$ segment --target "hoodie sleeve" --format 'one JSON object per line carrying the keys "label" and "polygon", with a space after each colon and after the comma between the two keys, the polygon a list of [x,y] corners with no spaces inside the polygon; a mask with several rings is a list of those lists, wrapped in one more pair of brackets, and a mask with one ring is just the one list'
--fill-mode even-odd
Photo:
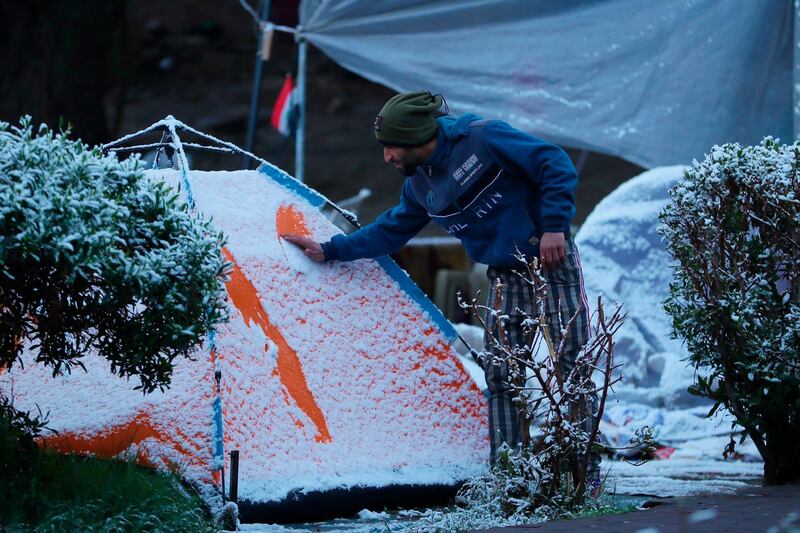
{"label": "hoodie sleeve", "polygon": [[368,257],[373,258],[389,254],[398,250],[424,227],[429,222],[430,218],[426,210],[414,200],[410,193],[410,187],[407,179],[403,185],[399,204],[383,213],[372,223],[348,235],[337,235],[327,242],[322,244],[325,260],[351,261],[356,259]]}
{"label": "hoodie sleeve", "polygon": [[541,199],[541,231],[546,232],[569,232],[572,219],[575,213],[575,192],[578,181],[578,174],[569,157],[563,149],[519,130],[502,121],[489,121],[484,128],[484,144],[500,165],[529,178],[538,186]]}

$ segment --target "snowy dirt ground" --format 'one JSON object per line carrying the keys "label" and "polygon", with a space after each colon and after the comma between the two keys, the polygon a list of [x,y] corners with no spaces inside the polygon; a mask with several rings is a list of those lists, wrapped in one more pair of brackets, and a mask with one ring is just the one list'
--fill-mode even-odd
{"label": "snowy dirt ground", "polygon": [[702,459],[671,459],[663,461],[654,460],[638,466],[619,461],[610,461],[609,490],[618,495],[657,497],[687,496],[714,493],[732,493],[750,486],[760,484],[763,471],[763,462],[725,461]]}
{"label": "snowy dirt ground", "polygon": [[[603,465],[607,472],[607,487],[618,507],[623,508],[641,504],[651,499],[708,494],[731,494],[751,486],[760,485],[764,466],[761,462],[734,460],[725,461],[707,458],[672,458],[668,460],[652,460],[638,466],[621,461],[605,461]],[[351,533],[414,532],[414,512],[407,510],[392,511],[362,510],[357,517],[315,523],[279,525],[267,524],[242,524],[242,530],[249,533],[346,532]]]}

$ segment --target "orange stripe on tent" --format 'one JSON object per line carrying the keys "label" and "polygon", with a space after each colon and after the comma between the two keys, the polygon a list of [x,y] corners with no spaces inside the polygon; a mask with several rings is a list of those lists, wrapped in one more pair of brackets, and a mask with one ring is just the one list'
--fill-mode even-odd
{"label": "orange stripe on tent", "polygon": [[[91,454],[99,458],[108,459],[117,458],[132,446],[137,445],[148,439],[153,439],[161,443],[168,444],[184,458],[180,462],[187,464],[206,464],[199,455],[186,448],[183,444],[192,444],[191,440],[185,439],[180,442],[159,430],[152,423],[148,413],[139,413],[127,423],[112,427],[97,434],[91,435],[72,432],[62,432],[56,435],[43,436],[37,439],[38,446],[66,454]],[[157,464],[153,462],[154,456],[147,457],[147,450],[138,450],[136,457],[136,463],[155,468]],[[220,471],[210,472],[210,477],[205,479],[209,482],[218,484],[222,481]],[[169,460],[162,458],[162,464],[168,464]]]}
{"label": "orange stripe on tent", "polygon": [[[151,423],[149,417],[146,413],[140,413],[126,424],[114,427],[102,433],[93,435],[85,435],[74,433],[60,433],[56,435],[41,437],[39,441],[42,446],[62,453],[71,453],[80,454],[91,453],[102,458],[114,458],[131,447],[149,438],[153,438],[162,442],[167,442],[171,440],[154,428]],[[151,466],[155,466],[140,451],[137,455],[137,462]],[[178,449],[182,454],[189,455],[185,449]]]}
{"label": "orange stripe on tent", "polygon": [[287,393],[316,426],[318,434],[314,439],[318,442],[328,442],[332,440],[326,423],[325,418],[307,384],[300,361],[295,351],[290,347],[281,333],[270,321],[262,305],[257,291],[238,265],[230,251],[223,247],[223,253],[228,261],[232,263],[233,267],[230,278],[226,285],[229,294],[233,303],[241,313],[247,325],[253,322],[259,325],[266,336],[277,345],[278,350],[277,365],[277,372]]}
{"label": "orange stripe on tent", "polygon": [[286,205],[284,204],[279,207],[276,217],[276,230],[279,241],[281,236],[286,234],[293,233],[305,237],[310,237],[310,232],[306,225],[302,214],[297,211],[292,205]]}

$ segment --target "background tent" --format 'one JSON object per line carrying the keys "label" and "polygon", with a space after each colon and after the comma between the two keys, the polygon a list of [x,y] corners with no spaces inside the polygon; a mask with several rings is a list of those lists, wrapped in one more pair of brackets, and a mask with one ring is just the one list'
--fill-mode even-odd
{"label": "background tent", "polygon": [[[674,278],[672,259],[658,230],[660,213],[670,200],[668,191],[680,181],[687,166],[653,168],[627,181],[601,201],[587,218],[576,235],[590,303],[601,295],[608,302],[620,302],[628,315],[614,338],[615,362],[621,363],[622,382],[616,385],[599,426],[604,438],[615,446],[625,446],[634,435],[634,430],[647,424],[652,429],[659,448],[654,456],[661,459],[719,459],[729,440],[733,417],[723,409],[707,419],[713,401],[689,394],[687,387],[694,382],[695,373],[704,374],[703,369],[697,370],[688,361],[688,352],[682,338],[671,338],[672,320],[661,304],[669,295],[669,286]],[[762,460],[750,439],[737,445],[738,457],[754,461]],[[636,450],[623,450],[623,455]]]}
{"label": "background tent", "polygon": [[[754,1],[665,0],[660,2],[527,0],[464,1],[460,0],[305,0],[301,1],[299,37],[314,44],[341,65],[373,81],[401,91],[425,88],[444,94],[455,112],[473,111],[490,118],[501,118],[523,129],[563,145],[616,155],[646,167],[692,162],[714,144],[736,141],[753,145],[769,134],[789,141],[793,135],[793,101],[800,88],[793,89],[793,49],[796,9],[791,1]],[[800,48],[794,48],[797,64]]]}

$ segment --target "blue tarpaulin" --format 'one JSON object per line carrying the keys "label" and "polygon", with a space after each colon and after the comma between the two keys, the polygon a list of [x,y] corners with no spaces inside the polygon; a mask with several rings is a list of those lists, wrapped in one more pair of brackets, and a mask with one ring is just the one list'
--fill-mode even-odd
{"label": "blue tarpaulin", "polygon": [[646,167],[688,163],[704,154],[712,145],[735,141],[753,145],[769,134],[790,143],[793,136],[793,100],[800,88],[793,83],[794,52],[800,57],[795,30],[795,3],[790,0],[570,0],[303,0],[300,7],[301,35],[347,69],[398,91],[427,89],[444,94],[455,113],[469,111],[510,122],[514,126],[563,145],[616,155]]}

